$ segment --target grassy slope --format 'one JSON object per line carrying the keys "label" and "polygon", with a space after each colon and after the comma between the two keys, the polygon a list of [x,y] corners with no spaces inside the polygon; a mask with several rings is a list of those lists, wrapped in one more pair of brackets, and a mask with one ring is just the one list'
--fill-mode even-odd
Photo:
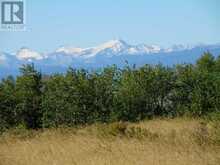
{"label": "grassy slope", "polygon": [[143,164],[152,165],[216,165],[220,164],[220,147],[219,143],[220,137],[219,130],[216,129],[216,124],[210,123],[206,124],[198,120],[186,119],[160,120],[160,119],[133,124],[127,123],[116,123],[108,125],[99,124],[78,129],[68,128],[52,129],[36,132],[11,130],[0,137],[0,165],[86,165],[145,165]]}

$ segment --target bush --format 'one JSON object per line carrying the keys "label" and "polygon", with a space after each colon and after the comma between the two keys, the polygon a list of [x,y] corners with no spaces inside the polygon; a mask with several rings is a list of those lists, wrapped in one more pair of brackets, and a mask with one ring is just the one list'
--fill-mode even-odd
{"label": "bush", "polygon": [[[23,123],[28,129],[34,129],[54,127],[58,127],[61,125],[71,126],[91,124],[96,123],[106,123],[123,121],[124,122],[129,121],[134,122],[142,120],[146,118],[150,119],[157,117],[172,117],[188,115],[195,117],[202,117],[206,116],[212,120],[218,120],[220,111],[220,69],[219,71],[220,58],[216,59],[209,53],[205,53],[198,61],[195,65],[178,65],[171,68],[160,65],[151,66],[147,65],[137,68],[126,67],[122,69],[117,68],[116,66],[108,67],[95,71],[79,70],[69,69],[66,74],[56,74],[48,76],[44,76],[34,68],[34,65],[25,65],[20,68],[21,74],[15,80],[11,77],[4,79],[0,82],[0,131],[15,127]],[[120,131],[120,123],[118,126],[113,124],[112,134],[116,133],[123,134],[123,126]],[[139,130],[131,130],[139,132]]]}

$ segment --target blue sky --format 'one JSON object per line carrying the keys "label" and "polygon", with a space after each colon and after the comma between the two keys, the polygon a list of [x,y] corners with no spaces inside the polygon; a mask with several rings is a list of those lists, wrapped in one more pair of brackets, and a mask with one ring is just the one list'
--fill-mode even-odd
{"label": "blue sky", "polygon": [[191,44],[204,43],[211,44],[220,42],[220,0],[26,0],[26,16],[27,20],[26,31],[22,32],[0,32],[0,51],[11,52],[16,51],[22,47],[27,47],[37,51],[46,52],[52,51],[61,46],[66,45],[85,47],[93,46],[112,39],[122,39],[132,44],[140,43],[153,44],[157,44],[165,47],[174,44]]}

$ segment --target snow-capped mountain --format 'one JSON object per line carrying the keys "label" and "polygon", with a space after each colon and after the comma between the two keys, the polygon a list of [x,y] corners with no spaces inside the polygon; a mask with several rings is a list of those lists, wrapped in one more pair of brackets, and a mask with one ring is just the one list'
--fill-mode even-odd
{"label": "snow-capped mountain", "polygon": [[56,50],[55,52],[58,53],[64,53],[70,55],[74,57],[91,58],[97,56],[95,55],[103,54],[106,56],[110,56],[110,57],[114,55],[118,56],[121,55],[129,55],[140,54],[157,53],[161,51],[161,49],[159,46],[155,45],[153,45],[149,46],[144,44],[136,45],[130,45],[125,42],[126,41],[120,40],[111,40],[107,42],[97,46],[97,47],[86,48],[70,47],[62,47]]}
{"label": "snow-capped mountain", "polygon": [[35,51],[31,50],[27,48],[22,48],[17,52],[16,57],[20,60],[25,60],[29,61],[36,60],[40,60],[44,59],[44,56],[41,54]]}
{"label": "snow-capped mountain", "polygon": [[133,45],[129,44],[122,40],[112,40],[94,47],[84,48],[75,47],[69,46],[65,47],[61,47],[50,53],[40,53],[36,51],[32,50],[28,48],[22,48],[18,50],[16,54],[12,54],[0,52],[0,77],[10,74],[17,75],[19,68],[22,64],[30,63],[34,63],[36,67],[45,73],[64,72],[69,66],[79,68],[94,69],[114,64],[119,65],[117,66],[122,67],[126,64],[125,61],[127,61],[130,65],[135,64],[139,66],[146,64],[156,64],[161,63],[165,65],[172,65],[182,63],[193,63],[206,51],[210,51],[215,56],[220,55],[220,44],[210,45],[202,45],[202,44],[194,46],[188,45],[175,45],[171,47],[167,48],[163,48],[159,46],[155,45],[151,45],[141,44]]}

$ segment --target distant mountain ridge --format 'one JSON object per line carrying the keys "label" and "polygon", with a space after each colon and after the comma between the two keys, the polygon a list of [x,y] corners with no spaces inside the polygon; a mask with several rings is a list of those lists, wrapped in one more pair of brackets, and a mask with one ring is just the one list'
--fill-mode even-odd
{"label": "distant mountain ridge", "polygon": [[48,74],[58,72],[63,72],[69,67],[92,69],[96,69],[102,67],[114,64],[118,65],[119,67],[123,67],[126,60],[130,64],[134,64],[140,66],[146,64],[156,64],[160,63],[162,64],[171,66],[172,65],[184,63],[194,63],[203,53],[207,51],[211,52],[215,56],[220,55],[220,44],[208,45],[198,45],[194,46],[182,45],[175,45],[169,48],[163,48],[159,46],[155,45],[137,44],[139,45],[131,45],[122,40],[112,40],[95,47],[86,48],[70,47],[61,47],[53,52],[46,54],[37,52],[25,47],[18,50],[16,54],[12,55],[4,52],[0,52],[0,77],[3,77],[7,75],[18,75],[18,68],[23,64],[30,63],[34,63],[36,67],[44,73]]}

